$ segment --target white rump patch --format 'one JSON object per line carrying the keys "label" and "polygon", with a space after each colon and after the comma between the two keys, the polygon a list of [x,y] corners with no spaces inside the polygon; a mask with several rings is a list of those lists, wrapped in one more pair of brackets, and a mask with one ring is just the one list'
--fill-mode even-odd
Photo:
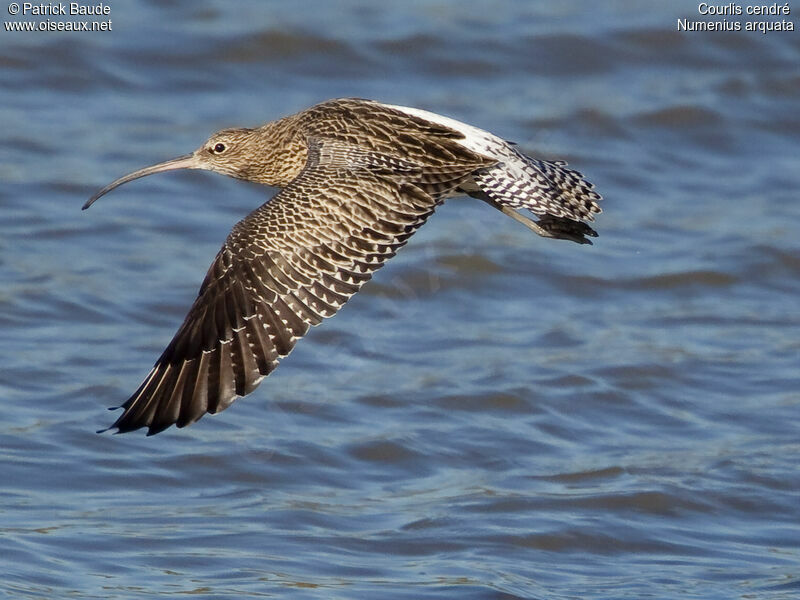
{"label": "white rump patch", "polygon": [[509,147],[507,143],[496,135],[476,127],[448,117],[420,109],[395,105],[384,104],[384,106],[404,113],[457,131],[465,136],[463,140],[456,141],[472,151],[500,161],[508,155],[501,150]]}

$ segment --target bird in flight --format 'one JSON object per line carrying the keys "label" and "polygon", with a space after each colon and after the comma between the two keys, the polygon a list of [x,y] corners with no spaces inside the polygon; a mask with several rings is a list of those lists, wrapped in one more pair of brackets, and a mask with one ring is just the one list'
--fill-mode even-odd
{"label": "bird in flight", "polygon": [[[125,432],[145,427],[152,436],[174,424],[183,428],[209,413],[218,413],[252,390],[278,365],[310,327],[331,316],[393,255],[446,198],[465,194],[484,201],[543,236],[586,244],[598,234],[587,224],[599,211],[600,197],[580,173],[567,167],[565,162],[534,159],[522,154],[509,142],[476,127],[428,111],[359,99],[334,99],[259,127],[220,130],[192,153],[124,175],[95,194],[83,208],[120,185],[151,174],[178,169],[202,169],[282,189],[276,195],[236,224],[215,258],[182,325],[135,393],[121,407],[124,411],[109,429]],[[539,218],[535,221],[516,211],[525,208]]]}

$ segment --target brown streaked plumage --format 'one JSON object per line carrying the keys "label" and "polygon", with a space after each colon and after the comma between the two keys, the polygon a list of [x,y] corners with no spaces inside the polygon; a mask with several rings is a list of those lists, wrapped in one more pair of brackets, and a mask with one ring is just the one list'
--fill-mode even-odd
{"label": "brown streaked plumage", "polygon": [[[408,239],[447,197],[464,194],[482,199],[543,236],[587,243],[597,233],[582,221],[592,220],[600,197],[581,174],[566,167],[566,163],[531,159],[490,133],[433,113],[358,99],[331,100],[255,129],[226,129],[215,134],[195,152],[124,176],[101,190],[84,205],[84,209],[117,186],[143,176],[172,169],[204,169],[284,189],[237,224],[213,262],[181,327],[136,392],[122,406],[125,410],[111,427],[124,432],[147,426],[149,436],[174,424],[183,428],[206,414],[223,411],[238,397],[248,394],[278,365],[310,327],[333,315]],[[536,222],[515,211],[524,207],[540,217]]]}

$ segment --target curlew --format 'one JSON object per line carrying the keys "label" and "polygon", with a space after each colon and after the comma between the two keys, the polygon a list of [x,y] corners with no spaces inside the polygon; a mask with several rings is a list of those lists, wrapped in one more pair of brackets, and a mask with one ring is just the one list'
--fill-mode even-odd
{"label": "curlew", "polygon": [[[598,234],[584,222],[593,220],[601,198],[579,172],[568,168],[565,162],[530,158],[499,137],[470,125],[428,111],[358,99],[335,99],[256,128],[225,129],[214,134],[195,152],[136,171],[114,181],[85,202],[84,209],[117,186],[154,173],[179,169],[202,169],[283,189],[235,225],[212,264],[182,325],[135,393],[121,407],[124,411],[109,429],[124,432],[146,427],[150,436],[174,424],[180,428],[229,407],[236,398],[251,393],[308,330],[336,312],[398,250],[446,198],[462,194],[481,199],[544,237],[587,243]],[[516,211],[525,208],[538,217],[537,222]]]}

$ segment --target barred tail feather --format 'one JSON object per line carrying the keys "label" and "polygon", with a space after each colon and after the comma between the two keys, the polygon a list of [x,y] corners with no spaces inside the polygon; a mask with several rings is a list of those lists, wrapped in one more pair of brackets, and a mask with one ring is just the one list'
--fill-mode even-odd
{"label": "barred tail feather", "polygon": [[496,202],[516,208],[525,208],[537,215],[570,219],[576,221],[592,221],[595,214],[600,213],[601,209],[597,203],[601,200],[601,196],[593,190],[594,186],[583,178],[581,173],[568,167],[564,161],[549,161],[533,159],[509,148],[514,153],[508,159],[494,166],[476,171],[473,177],[477,186]]}

